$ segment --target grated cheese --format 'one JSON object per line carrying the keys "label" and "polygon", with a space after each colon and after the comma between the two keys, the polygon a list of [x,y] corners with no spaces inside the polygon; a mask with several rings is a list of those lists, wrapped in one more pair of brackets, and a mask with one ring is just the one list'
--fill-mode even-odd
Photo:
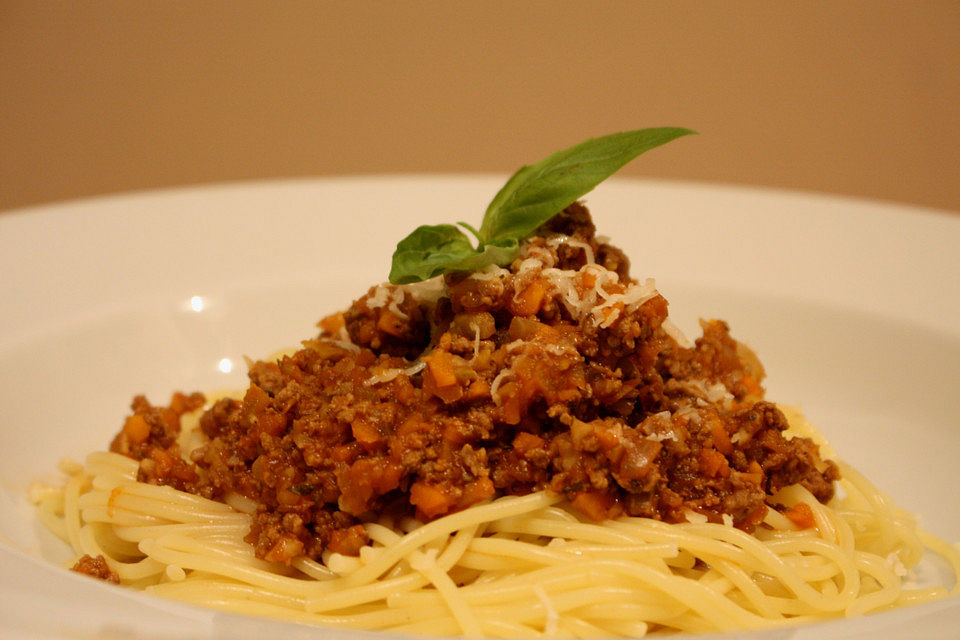
{"label": "grated cheese", "polygon": [[500,371],[492,381],[490,391],[491,397],[498,406],[500,403],[498,392],[500,386],[505,378],[514,375],[514,371],[509,366]]}
{"label": "grated cheese", "polygon": [[388,283],[383,283],[376,286],[373,293],[366,299],[366,305],[370,310],[386,306],[388,310],[402,319],[409,319],[409,316],[399,308],[399,304],[405,300],[405,292],[401,286],[395,286]]}
{"label": "grated cheese", "polygon": [[479,355],[480,341],[480,329],[479,324],[475,321],[471,323],[471,327],[474,331],[474,340],[473,345],[474,353],[469,363],[471,365],[475,362]]}
{"label": "grated cheese", "polygon": [[[621,314],[620,308],[612,306],[622,302],[624,309],[634,309],[658,295],[653,278],[647,278],[643,284],[630,284],[623,293],[605,295],[602,289],[600,295],[605,298],[603,303],[594,307],[591,312],[598,321],[601,328],[609,327]],[[613,307],[613,313],[605,314],[604,309]]]}
{"label": "grated cheese", "polygon": [[404,371],[398,368],[389,368],[380,373],[373,375],[363,382],[363,386],[372,386],[381,383],[390,381],[394,379]]}
{"label": "grated cheese", "polygon": [[595,257],[592,247],[587,243],[566,235],[560,234],[546,239],[546,244],[555,250],[561,245],[566,245],[582,249],[584,252],[586,264],[595,264]]}
{"label": "grated cheese", "polygon": [[410,294],[414,301],[421,305],[434,306],[437,302],[444,294],[446,290],[445,282],[442,275],[424,281],[400,285],[406,292]]}
{"label": "grated cheese", "polygon": [[665,318],[661,326],[670,337],[674,339],[681,348],[690,349],[695,346],[686,336],[679,327],[677,327],[669,318]]}
{"label": "grated cheese", "polygon": [[469,277],[474,280],[483,281],[498,279],[502,279],[510,273],[507,269],[491,264],[473,272]]}
{"label": "grated cheese", "polygon": [[410,377],[425,369],[426,363],[422,361],[418,361],[411,366],[405,369],[395,368],[389,368],[372,376],[363,382],[364,386],[372,386],[381,383],[390,381],[402,374]]}

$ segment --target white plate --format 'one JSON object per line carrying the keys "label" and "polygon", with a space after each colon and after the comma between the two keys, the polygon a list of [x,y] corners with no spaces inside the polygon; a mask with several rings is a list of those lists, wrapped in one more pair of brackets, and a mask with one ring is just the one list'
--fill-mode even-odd
{"label": "white plate", "polygon": [[[242,355],[262,356],[312,334],[318,317],[341,308],[387,275],[393,244],[418,224],[479,219],[503,177],[389,177],[275,182],[195,188],[82,201],[0,216],[0,552],[0,637],[205,637],[319,636],[317,630],[200,610],[91,581],[51,565],[70,554],[38,526],[24,497],[31,480],[50,477],[58,459],[105,447],[120,425],[132,395],[142,392],[161,402],[171,391],[233,387],[243,384]],[[736,335],[752,345],[767,367],[770,398],[800,405],[847,459],[921,518],[928,529],[951,540],[960,539],[960,436],[960,260],[960,216],[840,198],[691,184],[611,180],[586,197],[599,228],[632,256],[634,276],[655,276],[680,326],[693,335],[697,316],[726,318]],[[960,598],[855,620],[760,635],[769,638],[953,637],[960,626]]]}

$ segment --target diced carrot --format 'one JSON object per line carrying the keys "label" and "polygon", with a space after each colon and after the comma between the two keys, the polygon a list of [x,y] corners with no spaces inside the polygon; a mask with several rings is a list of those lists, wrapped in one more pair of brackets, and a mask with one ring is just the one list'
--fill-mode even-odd
{"label": "diced carrot", "polygon": [[345,326],[345,319],[343,313],[341,312],[322,318],[318,324],[318,326],[325,332],[330,335],[337,333],[341,328]]}
{"label": "diced carrot", "polygon": [[180,416],[175,412],[169,408],[160,408],[159,410],[161,418],[170,430],[176,432],[180,431]]}
{"label": "diced carrot", "polygon": [[710,422],[710,427],[715,449],[724,455],[730,455],[733,451],[733,446],[721,420],[718,415],[712,415]]}
{"label": "diced carrot", "polygon": [[500,409],[501,419],[508,424],[515,425],[520,422],[521,416],[522,404],[519,387],[516,383],[511,381],[500,386],[498,390],[498,395],[500,399]]}
{"label": "diced carrot", "polygon": [[369,540],[363,525],[358,524],[346,529],[338,529],[331,532],[327,545],[328,549],[333,552],[351,556],[357,556],[361,548],[366,545]]}
{"label": "diced carrot", "polygon": [[753,531],[757,524],[762,522],[767,512],[768,508],[765,504],[761,504],[742,520],[735,525],[742,530],[749,533]]}
{"label": "diced carrot", "polygon": [[427,365],[423,375],[423,389],[427,392],[437,396],[446,403],[451,403],[460,399],[464,392],[463,387],[459,384],[456,374],[455,361],[449,352],[438,350],[423,359]]}
{"label": "diced carrot", "polygon": [[594,288],[596,283],[596,275],[589,271],[582,273],[581,279],[582,287],[584,291],[588,291]]}
{"label": "diced carrot", "polygon": [[594,433],[600,446],[604,451],[608,451],[617,447],[620,443],[620,431],[615,428],[605,427],[595,428]]}
{"label": "diced carrot", "polygon": [[402,318],[388,310],[384,310],[379,317],[377,324],[378,328],[385,333],[396,337],[400,337],[404,335],[405,324]]}
{"label": "diced carrot", "polygon": [[729,475],[729,464],[726,458],[720,452],[715,449],[703,449],[700,454],[700,469],[703,474],[710,477],[716,477],[718,476],[725,477]]}
{"label": "diced carrot", "polygon": [[400,437],[422,431],[431,431],[431,424],[418,415],[414,414],[407,417],[397,428],[395,435]]}
{"label": "diced carrot", "polygon": [[533,318],[527,318],[516,316],[512,318],[508,330],[508,335],[513,340],[522,340],[529,341],[534,339],[544,331],[547,326]]}
{"label": "diced carrot", "polygon": [[279,436],[286,430],[286,417],[271,410],[266,410],[257,415],[258,421],[258,425],[261,431],[275,437]]}
{"label": "diced carrot", "polygon": [[351,428],[353,436],[356,440],[364,444],[372,444],[378,442],[381,436],[378,430],[365,420],[357,418],[351,424]]}
{"label": "diced carrot", "polygon": [[150,427],[144,418],[140,414],[135,414],[126,419],[123,429],[123,431],[127,438],[129,443],[134,446],[141,444],[147,440],[150,434]]}
{"label": "diced carrot", "polygon": [[164,450],[158,447],[154,447],[150,453],[150,457],[156,462],[156,476],[162,478],[168,476],[173,467],[173,458]]}
{"label": "diced carrot", "polygon": [[513,447],[520,455],[524,455],[528,452],[534,449],[540,448],[546,443],[543,439],[536,435],[526,432],[519,432],[513,442]]}
{"label": "diced carrot", "polygon": [[457,384],[454,362],[450,353],[445,351],[435,351],[424,359],[427,366],[427,370],[432,377],[435,385],[438,388],[453,386]]}
{"label": "diced carrot", "polygon": [[410,488],[410,496],[409,501],[413,505],[428,518],[432,518],[445,513],[452,507],[453,501],[449,495],[438,488],[421,482],[414,482]]}
{"label": "diced carrot", "polygon": [[783,514],[801,529],[806,529],[813,528],[816,524],[815,518],[811,508],[807,503],[800,502]]}
{"label": "diced carrot", "polygon": [[423,376],[423,390],[436,396],[448,404],[460,400],[464,393],[463,388],[459,385],[448,386],[442,387],[438,387],[428,369]]}
{"label": "diced carrot", "polygon": [[613,503],[606,495],[595,493],[582,492],[578,494],[571,502],[571,506],[590,518],[596,521],[601,521],[606,519]]}
{"label": "diced carrot", "polygon": [[477,379],[469,387],[464,397],[467,400],[474,400],[490,396],[490,384],[483,380]]}
{"label": "diced carrot", "polygon": [[250,416],[258,415],[266,410],[271,405],[271,398],[265,391],[255,384],[251,384],[244,396],[243,401],[243,412]]}
{"label": "diced carrot", "polygon": [[297,505],[304,501],[303,497],[287,489],[283,488],[276,492],[276,498],[279,505],[287,507]]}
{"label": "diced carrot", "polygon": [[536,314],[543,302],[546,292],[546,287],[541,280],[535,280],[522,291],[511,298],[508,304],[508,309],[516,316],[531,316]]}
{"label": "diced carrot", "polygon": [[486,477],[481,477],[467,484],[463,489],[463,493],[457,503],[457,507],[460,509],[468,507],[493,496],[495,489],[492,481]]}
{"label": "diced carrot", "polygon": [[295,558],[303,554],[303,543],[298,539],[288,534],[284,534],[279,539],[275,545],[265,554],[264,559],[273,562],[280,562],[288,564]]}

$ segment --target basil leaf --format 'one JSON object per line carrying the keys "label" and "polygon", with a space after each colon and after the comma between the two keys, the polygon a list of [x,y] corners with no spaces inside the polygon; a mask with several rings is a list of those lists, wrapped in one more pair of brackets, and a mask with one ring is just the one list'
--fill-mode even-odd
{"label": "basil leaf", "polygon": [[637,156],[674,139],[695,132],[680,128],[654,128],[619,133],[593,139],[554,154],[536,164],[523,167],[512,176],[489,205],[479,231],[466,223],[458,223],[477,237],[478,245],[475,249],[469,238],[454,225],[446,224],[418,227],[415,231],[399,242],[393,256],[389,279],[392,284],[403,284],[421,281],[452,271],[474,271],[491,264],[506,265],[517,255],[520,241]]}
{"label": "basil leaf", "polygon": [[450,266],[477,255],[468,237],[453,224],[421,225],[405,238],[399,242],[393,256],[389,280],[395,284],[403,284],[425,280],[433,277],[448,270]]}
{"label": "basil leaf", "polygon": [[682,136],[695,133],[689,129],[664,127],[623,132],[592,139],[551,155],[537,164],[523,167],[511,177],[489,205],[480,228],[480,237],[485,242],[524,238],[544,223],[591,190],[634,158],[647,151]]}
{"label": "basil leaf", "polygon": [[518,241],[510,237],[474,249],[468,237],[454,225],[442,224],[420,227],[398,243],[393,258],[389,281],[394,284],[404,284],[425,280],[446,272],[478,270],[491,264],[504,264],[511,261],[519,249]]}
{"label": "basil leaf", "polygon": [[514,238],[504,238],[483,245],[470,256],[450,266],[446,271],[474,271],[492,264],[503,265],[512,261],[519,249],[519,241]]}

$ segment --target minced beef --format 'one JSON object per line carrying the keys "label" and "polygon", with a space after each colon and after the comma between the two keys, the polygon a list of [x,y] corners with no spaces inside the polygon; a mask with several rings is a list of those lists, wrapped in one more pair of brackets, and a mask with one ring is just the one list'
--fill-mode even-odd
{"label": "minced beef", "polygon": [[120,580],[118,574],[110,569],[103,555],[92,556],[87,553],[79,558],[75,564],[71,567],[71,570],[91,577],[115,584],[119,584]]}
{"label": "minced beef", "polygon": [[302,554],[317,559],[324,549],[354,555],[367,541],[362,524],[384,510],[429,520],[496,496],[551,490],[562,494],[584,515],[599,520],[626,514],[680,523],[693,511],[716,523],[728,516],[738,528],[750,531],[764,518],[767,497],[788,484],[800,483],[822,501],[830,499],[838,471],[807,438],[785,438],[786,420],[776,406],[764,400],[762,365],[750,350],[732,338],[723,321],[702,322],[703,336],[690,348],[681,347],[666,326],[667,302],[651,285],[632,280],[624,253],[597,238],[587,208],[575,203],[527,240],[511,266],[445,276],[442,282],[374,286],[344,312],[322,319],[320,334],[290,356],[253,364],[244,398],[219,400],[202,415],[199,426],[208,441],[184,458],[175,444],[180,415],[202,403],[202,396],[176,394],[169,408],[154,408],[141,398],[111,449],[141,460],[140,479],[219,499],[236,492],[259,504],[248,539],[261,558],[287,563]]}

